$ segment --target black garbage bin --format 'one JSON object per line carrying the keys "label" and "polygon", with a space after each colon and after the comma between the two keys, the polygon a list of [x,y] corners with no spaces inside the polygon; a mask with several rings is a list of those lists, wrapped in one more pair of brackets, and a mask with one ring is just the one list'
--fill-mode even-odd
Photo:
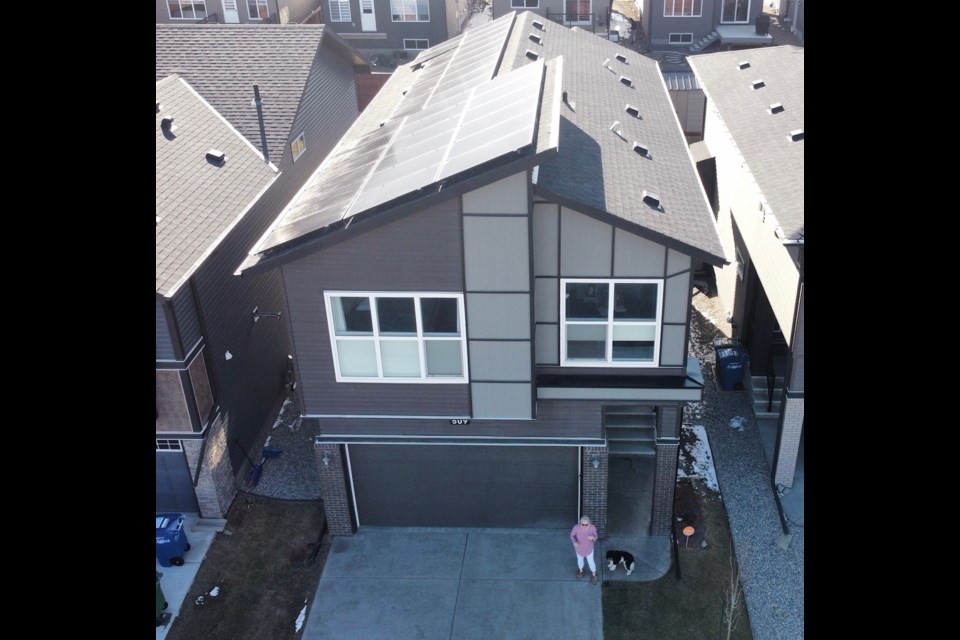
{"label": "black garbage bin", "polygon": [[156,556],[161,566],[165,567],[176,566],[182,566],[184,562],[183,553],[191,548],[183,527],[184,515],[179,513],[157,513],[156,518]]}
{"label": "black garbage bin", "polygon": [[160,578],[161,578],[163,574],[156,571],[156,626],[162,625],[163,611],[169,606],[162,591]]}
{"label": "black garbage bin", "polygon": [[732,339],[716,339],[714,343],[716,358],[716,370],[718,383],[720,388],[727,391],[742,388],[748,356],[746,351],[738,340]]}
{"label": "black garbage bin", "polygon": [[768,35],[771,21],[771,17],[767,14],[763,13],[759,13],[756,17],[755,22],[755,27],[756,35]]}

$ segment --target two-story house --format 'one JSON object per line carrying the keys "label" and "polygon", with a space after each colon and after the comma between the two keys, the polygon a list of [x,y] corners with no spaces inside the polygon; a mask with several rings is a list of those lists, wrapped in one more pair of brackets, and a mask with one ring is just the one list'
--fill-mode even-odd
{"label": "two-story house", "polygon": [[792,487],[804,420],[804,49],[795,45],[692,56],[689,61],[708,100],[703,141],[715,167],[716,194],[712,194],[723,243],[736,258],[735,262],[717,271],[718,292],[750,356],[750,368],[757,415],[779,419],[773,469],[774,483]]}
{"label": "two-story house", "polygon": [[369,67],[364,58],[322,25],[157,25],[157,145],[156,504],[158,510],[197,511],[208,517],[219,517],[226,511],[247,468],[262,430],[273,420],[285,395],[284,380],[291,351],[285,323],[274,315],[284,308],[281,278],[274,272],[240,280],[232,275],[258,239],[359,115],[357,80]]}
{"label": "two-story house", "polygon": [[398,69],[303,190],[259,242],[241,270],[244,276],[275,268],[281,271],[303,402],[303,421],[318,429],[316,449],[326,515],[333,535],[350,535],[359,526],[382,525],[565,528],[583,512],[606,531],[609,456],[629,456],[655,474],[649,534],[670,533],[683,405],[701,399],[703,384],[697,360],[688,355],[692,262],[725,263],[716,225],[656,62],[587,32],[566,28],[526,12],[509,14],[422,53],[415,62]]}
{"label": "two-story house", "polygon": [[156,23],[196,23],[200,22],[234,24],[243,23],[272,24],[284,24],[321,23],[321,0],[157,0]]}

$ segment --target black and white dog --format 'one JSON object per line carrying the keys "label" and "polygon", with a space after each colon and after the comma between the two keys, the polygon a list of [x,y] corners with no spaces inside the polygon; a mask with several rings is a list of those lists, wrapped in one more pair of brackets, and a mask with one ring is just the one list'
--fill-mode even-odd
{"label": "black and white dog", "polygon": [[634,556],[628,552],[623,550],[608,550],[605,556],[608,562],[608,570],[614,572],[618,565],[622,565],[626,571],[626,575],[630,575],[633,571],[635,566]]}

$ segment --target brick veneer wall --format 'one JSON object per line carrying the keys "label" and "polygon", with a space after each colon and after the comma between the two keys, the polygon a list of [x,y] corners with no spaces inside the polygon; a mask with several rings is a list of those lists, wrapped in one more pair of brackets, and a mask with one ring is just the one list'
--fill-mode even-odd
{"label": "brick veneer wall", "polygon": [[[584,447],[582,459],[582,515],[588,516],[597,529],[599,537],[603,540],[606,536],[607,516],[608,482],[608,451],[607,446],[601,447]],[[600,457],[600,466],[594,469],[593,460],[595,455]]]}
{"label": "brick veneer wall", "polygon": [[[208,518],[223,518],[237,492],[237,483],[232,473],[227,444],[227,424],[218,416],[208,430],[206,447],[203,451],[204,458],[195,490],[201,517]],[[183,440],[182,444],[192,477],[196,478],[196,470],[203,444],[203,440]]]}
{"label": "brick veneer wall", "polygon": [[780,428],[779,447],[775,457],[774,483],[792,488],[804,418],[804,397],[792,398],[784,396],[783,401],[782,423]]}
{"label": "brick veneer wall", "polygon": [[[346,535],[353,535],[355,531],[350,511],[349,501],[346,485],[346,478],[345,467],[340,445],[327,443],[315,443],[315,454],[320,476],[321,494],[329,532],[331,536]],[[323,464],[323,457],[325,452],[329,454],[329,464]]]}
{"label": "brick veneer wall", "polygon": [[672,524],[674,499],[676,486],[679,445],[678,441],[671,440],[666,442],[656,442],[656,465],[654,485],[653,510],[651,521],[651,535],[659,536],[670,535]]}

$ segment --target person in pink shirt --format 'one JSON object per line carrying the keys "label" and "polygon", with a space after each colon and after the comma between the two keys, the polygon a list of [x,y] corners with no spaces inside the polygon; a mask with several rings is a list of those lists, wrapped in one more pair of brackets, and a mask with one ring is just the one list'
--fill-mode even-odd
{"label": "person in pink shirt", "polygon": [[577,579],[582,579],[584,576],[584,560],[586,560],[592,573],[591,584],[597,584],[598,580],[594,555],[594,544],[598,537],[598,533],[596,527],[590,523],[590,519],[586,516],[582,516],[579,523],[574,526],[570,534],[570,538],[573,543],[577,556],[578,568]]}

